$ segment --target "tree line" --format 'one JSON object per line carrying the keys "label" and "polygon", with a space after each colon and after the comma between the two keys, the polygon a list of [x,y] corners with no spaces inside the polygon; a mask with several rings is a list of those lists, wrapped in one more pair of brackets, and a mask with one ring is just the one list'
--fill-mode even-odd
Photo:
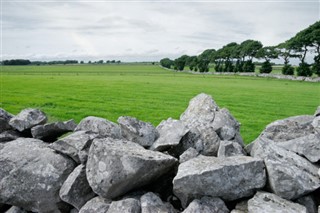
{"label": "tree line", "polygon": [[[288,40],[275,46],[264,46],[260,41],[248,39],[239,44],[235,42],[228,43],[218,50],[212,49],[208,49],[197,56],[182,55],[174,60],[167,58],[160,59],[161,66],[179,71],[182,71],[187,65],[191,71],[208,72],[209,70],[209,64],[213,64],[215,72],[255,72],[255,64],[252,59],[264,60],[262,61],[260,69],[260,73],[270,73],[272,70],[272,65],[271,60],[280,58],[284,60],[284,65],[282,68],[282,73],[286,75],[293,75],[295,70],[293,66],[289,63],[291,58],[298,58],[300,62],[296,69],[297,75],[302,76],[310,76],[314,73],[320,76],[320,21],[317,22],[305,29],[299,32],[294,36]],[[307,54],[311,54],[314,53],[314,61],[312,64],[308,64],[305,60]]]}
{"label": "tree line", "polygon": [[[13,59],[9,60],[4,60],[0,63],[3,65],[59,65],[78,64],[85,64],[85,62],[84,61],[72,60],[66,60],[48,61],[32,61],[24,59]],[[102,61],[104,60],[100,60],[96,61],[88,61],[88,64],[105,64],[103,63],[110,64],[119,64],[122,62],[119,60],[110,60]]]}

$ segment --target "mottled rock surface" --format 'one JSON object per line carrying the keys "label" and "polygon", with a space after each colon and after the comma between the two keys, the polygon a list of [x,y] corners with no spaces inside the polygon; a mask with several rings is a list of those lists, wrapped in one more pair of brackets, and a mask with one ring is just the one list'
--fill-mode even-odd
{"label": "mottled rock surface", "polygon": [[228,208],[226,206],[224,202],[220,198],[216,197],[215,198],[209,197],[203,197],[200,199],[196,199],[192,201],[189,205],[183,212],[184,213],[228,213],[230,212]]}
{"label": "mottled rock surface", "polygon": [[104,213],[108,212],[108,210],[112,201],[101,197],[95,197],[90,200],[80,209],[79,213]]}
{"label": "mottled rock surface", "polygon": [[175,158],[161,153],[144,149],[144,148],[136,143],[108,138],[101,139],[95,139],[92,144],[89,153],[86,171],[88,181],[94,192],[99,195],[106,198],[112,199],[138,187],[145,185],[169,171],[177,162]]}
{"label": "mottled rock surface", "polygon": [[229,141],[221,141],[220,144],[217,156],[220,157],[240,156],[246,156],[246,154],[242,147],[237,143],[236,143]]}
{"label": "mottled rock surface", "polygon": [[0,134],[0,142],[6,142],[14,140],[22,136],[21,133],[15,130],[7,130],[1,133]]}
{"label": "mottled rock surface", "polygon": [[121,139],[121,132],[120,127],[116,124],[106,119],[98,117],[90,116],[88,116],[80,121],[80,122],[76,128],[75,131],[90,131],[96,133],[100,134],[98,135],[109,137]]}
{"label": "mottled rock surface", "polygon": [[38,125],[32,128],[31,131],[32,136],[37,139],[40,139],[47,142],[52,142],[56,140],[57,138],[66,133],[69,132],[73,131],[76,127],[78,125],[73,121],[75,120],[70,120],[68,121],[62,122],[58,122],[41,125]]}
{"label": "mottled rock surface", "polygon": [[140,198],[141,208],[141,213],[164,213],[162,212],[169,213],[176,213],[176,211],[170,203],[163,202],[160,197],[159,197],[155,194],[151,192],[145,194]]}
{"label": "mottled rock surface", "polygon": [[173,181],[173,187],[174,193],[181,201],[183,206],[186,206],[191,200],[200,196],[206,196],[219,197],[225,200],[235,200],[240,198],[249,196],[254,194],[256,190],[264,187],[266,180],[266,174],[264,165],[262,160],[244,156],[235,156],[227,158],[219,158],[213,157],[199,156],[179,165],[178,172]]}
{"label": "mottled rock surface", "polygon": [[98,134],[87,131],[77,131],[51,144],[50,147],[58,152],[66,155],[72,158],[75,162],[84,164],[86,162],[89,149],[94,138],[98,137]]}
{"label": "mottled rock surface", "polygon": [[86,177],[86,173],[85,166],[83,165],[79,165],[79,166],[75,168],[73,172],[71,173],[63,184],[60,190],[59,194],[61,199],[66,202],[70,204],[79,210],[85,203],[94,197],[95,197],[95,195],[90,187]]}
{"label": "mottled rock surface", "polygon": [[265,138],[259,137],[254,143],[251,152],[251,156],[263,159],[265,164],[268,175],[268,184],[272,192],[286,199],[294,199],[298,198],[315,190],[320,187],[320,179],[318,175],[317,176],[318,167],[314,165],[304,158],[277,145],[272,141]]}
{"label": "mottled rock surface", "polygon": [[197,150],[191,147],[192,148],[187,149],[182,155],[180,155],[179,159],[179,163],[182,163],[198,156],[199,154]]}
{"label": "mottled rock surface", "polygon": [[182,138],[188,131],[188,130],[184,124],[179,120],[174,120],[176,119],[169,118],[169,119],[162,121],[157,127],[157,132],[158,130],[160,136],[159,137],[155,142],[150,149],[152,150],[159,151],[165,151],[170,149],[175,146],[179,145],[180,142]]}
{"label": "mottled rock surface", "polygon": [[37,125],[45,124],[47,121],[47,117],[44,112],[43,112],[38,109],[25,109],[15,116],[11,118],[9,122],[10,126],[19,131],[22,132],[31,128]]}
{"label": "mottled rock surface", "polygon": [[148,123],[144,122],[132,117],[126,116],[122,116],[117,119],[120,126],[121,130],[122,137],[127,140],[130,141],[137,143],[142,146],[147,148],[151,146],[159,136],[159,134],[155,127],[150,123]]}
{"label": "mottled rock surface", "polygon": [[1,107],[0,109],[0,133],[5,132],[3,131],[10,130],[11,128],[11,126],[9,124],[10,119],[14,116],[3,109]]}
{"label": "mottled rock surface", "polygon": [[301,205],[284,199],[274,194],[265,192],[257,192],[255,196],[251,199],[248,202],[248,213],[307,213],[307,211],[305,207]]}
{"label": "mottled rock surface", "polygon": [[6,213],[27,213],[27,211],[26,211],[21,208],[16,206],[12,206],[10,209],[5,212]]}
{"label": "mottled rock surface", "polygon": [[21,206],[28,211],[45,212],[63,210],[66,205],[60,200],[59,193],[60,188],[69,175],[73,170],[75,166],[74,162],[70,159],[56,153],[51,149],[49,149],[45,143],[39,140],[35,139],[20,138],[0,146],[0,203],[10,204],[16,206]]}
{"label": "mottled rock surface", "polygon": [[138,199],[132,198],[127,198],[117,201],[113,201],[110,205],[109,209],[108,209],[107,213],[118,213],[122,212],[129,213],[140,213],[141,211],[141,207],[140,202]]}

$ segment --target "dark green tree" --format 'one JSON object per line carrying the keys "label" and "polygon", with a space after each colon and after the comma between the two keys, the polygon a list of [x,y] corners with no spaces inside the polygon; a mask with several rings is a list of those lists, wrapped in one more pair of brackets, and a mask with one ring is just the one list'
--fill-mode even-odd
{"label": "dark green tree", "polygon": [[170,69],[173,65],[174,64],[172,60],[168,58],[164,58],[160,60],[160,65],[163,67]]}
{"label": "dark green tree", "polygon": [[275,47],[274,47],[266,46],[268,47],[264,47],[259,50],[256,55],[257,59],[258,58],[266,60],[262,63],[262,65],[260,69],[260,73],[271,73],[272,71],[272,66],[270,62],[271,59],[275,59],[278,58],[278,52],[277,52]]}

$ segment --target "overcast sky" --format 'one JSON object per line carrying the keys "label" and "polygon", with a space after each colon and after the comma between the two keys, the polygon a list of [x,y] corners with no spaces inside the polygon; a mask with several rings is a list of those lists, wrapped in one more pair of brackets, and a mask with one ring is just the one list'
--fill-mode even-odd
{"label": "overcast sky", "polygon": [[320,19],[320,9],[319,0],[311,1],[204,1],[97,1],[58,0],[48,1],[43,0],[23,1],[1,0],[2,5],[1,50],[2,59],[23,58],[34,60],[46,60],[71,59],[84,60],[113,59],[125,61],[149,61],[158,60],[164,57],[174,58],[183,54],[194,55],[201,53],[205,49],[213,48],[218,49],[230,42],[241,42],[247,39],[259,40],[265,45],[275,45],[288,39],[293,36],[299,31],[307,27]]}

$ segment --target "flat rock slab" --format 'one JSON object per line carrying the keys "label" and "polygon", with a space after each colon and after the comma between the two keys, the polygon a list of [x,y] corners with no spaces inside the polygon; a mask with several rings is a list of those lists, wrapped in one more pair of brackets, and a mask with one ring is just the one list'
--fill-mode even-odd
{"label": "flat rock slab", "polygon": [[213,198],[211,197],[203,197],[200,199],[196,199],[192,201],[189,205],[182,213],[193,213],[197,212],[202,213],[228,213],[230,212],[228,208],[226,206],[224,202],[224,201],[217,197]]}
{"label": "flat rock slab", "polygon": [[36,139],[20,138],[19,139],[3,144],[0,148],[0,203],[4,203],[16,206],[22,206],[25,210],[37,212],[46,212],[63,210],[64,205],[59,196],[59,190],[64,182],[75,167],[74,162],[70,159],[55,153],[52,149],[48,148],[46,143]]}
{"label": "flat rock slab", "polygon": [[274,194],[265,192],[257,192],[255,196],[251,199],[248,202],[248,213],[258,213],[256,212],[263,213],[307,213],[307,211],[305,207],[301,205],[284,199]]}
{"label": "flat rock slab", "polygon": [[175,158],[161,153],[144,149],[144,148],[136,143],[108,138],[104,138],[102,139],[95,139],[90,148],[86,170],[88,182],[95,193],[105,198],[112,199],[124,194],[129,191],[138,187],[149,184],[153,180],[168,172],[177,162]]}
{"label": "flat rock slab", "polygon": [[32,128],[31,131],[33,138],[40,139],[47,142],[52,142],[56,140],[57,138],[66,133],[69,132],[73,131],[76,127],[77,125],[74,121],[73,119],[68,121],[62,122],[58,122],[41,125],[38,125]]}
{"label": "flat rock slab", "polygon": [[99,134],[86,131],[77,131],[51,144],[50,147],[58,152],[66,155],[72,158],[75,162],[85,164],[87,157],[89,149],[94,138],[98,137],[98,135]]}
{"label": "flat rock slab", "polygon": [[75,131],[90,131],[96,133],[97,133],[101,136],[117,138],[120,139],[121,137],[121,132],[120,127],[116,124],[106,119],[98,117],[90,116],[87,117],[83,119],[82,119],[76,128]]}
{"label": "flat rock slab", "polygon": [[70,204],[76,208],[76,209],[80,210],[83,205],[88,201],[94,197],[95,197],[95,193],[92,190],[88,183],[86,176],[85,166],[83,165],[79,165],[79,166],[74,169],[74,170],[68,177],[61,187],[59,195],[62,200]]}
{"label": "flat rock slab", "polygon": [[193,199],[205,196],[219,197],[225,200],[234,200],[253,195],[257,189],[264,187],[266,180],[265,166],[262,160],[244,156],[235,156],[227,158],[219,158],[213,157],[199,156],[179,165],[178,172],[173,181],[173,189],[174,193],[181,201],[183,206],[185,206]]}
{"label": "flat rock slab", "polygon": [[10,119],[14,116],[3,109],[1,107],[0,109],[0,133],[4,132],[2,131],[10,130],[12,128],[9,124]]}
{"label": "flat rock slab", "polygon": [[158,131],[160,135],[159,137],[151,147],[150,149],[152,150],[159,151],[166,151],[178,145],[179,145],[180,142],[182,138],[188,131],[188,130],[185,125],[181,121],[170,118],[169,119],[162,121],[157,127],[157,131]]}
{"label": "flat rock slab", "polygon": [[24,109],[17,115],[11,118],[9,122],[10,126],[19,131],[22,132],[31,128],[37,125],[45,124],[47,121],[47,117],[44,112],[43,112],[38,109]]}
{"label": "flat rock slab", "polygon": [[122,116],[117,119],[120,126],[121,130],[122,137],[126,140],[131,141],[137,143],[142,146],[147,148],[151,146],[159,136],[159,134],[155,127],[150,123],[148,123],[144,122],[132,117],[126,116]]}
{"label": "flat rock slab", "polygon": [[298,198],[304,195],[314,191],[320,187],[320,179],[317,173],[318,167],[314,165],[304,158],[279,146],[274,142],[266,138],[260,137],[254,142],[251,152],[251,156],[263,159],[265,164],[268,175],[268,184],[272,192],[279,196],[289,200]]}
{"label": "flat rock slab", "polygon": [[108,210],[112,201],[101,197],[95,197],[90,200],[80,209],[79,213],[106,213]]}

